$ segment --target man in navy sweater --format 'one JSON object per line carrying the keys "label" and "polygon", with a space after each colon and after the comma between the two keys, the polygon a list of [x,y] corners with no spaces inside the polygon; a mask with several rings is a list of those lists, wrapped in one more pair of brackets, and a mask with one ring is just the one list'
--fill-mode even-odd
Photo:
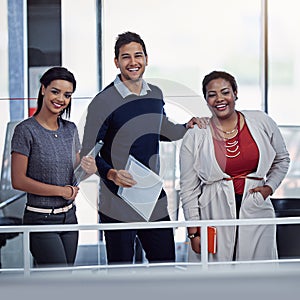
{"label": "man in navy sweater", "polygon": [[[100,200],[99,207],[101,223],[131,222],[144,221],[142,217],[123,200],[117,195],[118,187],[130,188],[136,183],[130,173],[124,170],[129,154],[159,175],[159,141],[171,141],[181,139],[188,128],[192,128],[196,123],[201,128],[202,121],[195,117],[185,124],[175,124],[167,119],[164,109],[164,103],[162,91],[157,87],[148,83],[142,79],[148,60],[145,44],[137,33],[127,32],[118,36],[115,46],[115,66],[120,69],[120,73],[115,80],[96,96],[89,105],[84,132],[82,155],[85,155],[94,146],[96,141],[102,140],[104,144],[101,150],[101,155],[96,158],[97,167],[101,178],[100,183]],[[157,229],[107,230],[105,235],[108,263],[132,263],[134,255],[134,248],[136,237],[140,240],[149,262],[175,262],[175,250],[173,232],[172,228]],[[163,189],[151,216],[150,221],[170,221],[167,207],[167,198]]]}

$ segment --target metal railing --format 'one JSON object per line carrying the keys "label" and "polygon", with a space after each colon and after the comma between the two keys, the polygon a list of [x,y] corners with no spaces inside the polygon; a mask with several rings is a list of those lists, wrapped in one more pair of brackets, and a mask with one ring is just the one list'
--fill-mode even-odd
{"label": "metal railing", "polygon": [[17,192],[17,194],[4,201],[0,202],[0,210],[3,209],[9,205],[20,199],[21,199],[21,198],[26,196],[26,193],[24,192]]}
{"label": "metal railing", "polygon": [[[115,265],[96,265],[84,266],[62,267],[40,268],[31,268],[31,254],[29,248],[29,237],[30,233],[35,232],[71,231],[92,230],[97,230],[99,231],[108,230],[140,229],[163,228],[196,227],[201,227],[201,249],[208,249],[207,244],[207,226],[233,226],[237,225],[241,226],[252,225],[265,225],[300,224],[300,217],[288,217],[286,218],[271,218],[249,219],[239,219],[188,221],[175,221],[153,222],[123,223],[113,223],[85,225],[56,225],[22,226],[0,226],[0,233],[5,233],[9,232],[18,233],[23,233],[23,251],[24,267],[20,268],[0,269],[1,272],[24,272],[24,275],[27,276],[36,271],[84,270],[88,269],[115,268],[138,267],[145,267],[145,264]],[[208,268],[209,265],[224,264],[244,264],[290,262],[300,262],[300,258],[292,259],[269,260],[241,261],[213,262],[208,262],[208,253],[207,250],[201,252],[201,262],[197,263],[184,262],[166,263],[152,263],[146,264],[147,267],[164,266],[168,266],[172,265],[176,266],[193,265],[201,265],[204,270]]]}

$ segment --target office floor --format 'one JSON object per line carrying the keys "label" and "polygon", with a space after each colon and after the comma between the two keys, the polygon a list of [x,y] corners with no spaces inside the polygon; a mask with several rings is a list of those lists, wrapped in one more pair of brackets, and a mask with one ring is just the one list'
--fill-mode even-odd
{"label": "office floor", "polygon": [[111,300],[118,299],[130,300],[140,299],[144,300],[161,299],[201,299],[218,300],[222,299],[229,300],[240,299],[247,300],[270,299],[274,300],[294,298],[298,299],[300,292],[300,263],[284,263],[274,265],[266,264],[226,266],[210,266],[206,271],[200,266],[178,267],[154,267],[132,268],[117,268],[108,270],[63,272],[45,272],[35,273],[28,277],[17,275],[1,275],[0,285],[1,299],[42,299],[46,300],[61,299],[107,299]]}

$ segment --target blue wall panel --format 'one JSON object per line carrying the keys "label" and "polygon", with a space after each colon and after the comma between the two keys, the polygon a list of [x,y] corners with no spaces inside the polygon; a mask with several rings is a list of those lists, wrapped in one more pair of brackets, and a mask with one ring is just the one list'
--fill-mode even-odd
{"label": "blue wall panel", "polygon": [[[24,40],[24,24],[23,20],[24,16],[23,9],[23,0],[7,0],[8,6],[8,17],[9,39],[9,94],[12,99],[16,98],[20,99],[24,98]],[[20,100],[10,100],[10,118],[12,121],[24,119],[24,101]]]}

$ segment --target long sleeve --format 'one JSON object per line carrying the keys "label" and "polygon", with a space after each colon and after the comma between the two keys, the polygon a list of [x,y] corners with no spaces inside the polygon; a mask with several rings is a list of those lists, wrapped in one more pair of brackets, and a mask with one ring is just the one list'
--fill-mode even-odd
{"label": "long sleeve", "polygon": [[195,139],[193,134],[191,134],[192,130],[184,136],[181,147],[180,152],[180,198],[181,198],[184,215],[186,220],[200,220],[200,213],[198,199],[201,192],[200,187],[201,182],[194,167],[195,158]]}
{"label": "long sleeve", "polygon": [[[101,178],[106,179],[108,171],[113,168],[102,156],[96,156],[96,162],[97,168]],[[110,118],[108,117],[104,122],[98,132],[97,137],[97,141],[101,140],[104,141],[109,126]],[[104,143],[104,149],[102,150],[109,153],[111,149],[107,144],[105,145]]]}
{"label": "long sleeve", "polygon": [[288,171],[290,162],[290,158],[284,140],[276,123],[272,119],[268,117],[268,121],[271,127],[272,127],[271,132],[270,142],[276,153],[275,157],[271,166],[267,174],[266,183],[268,185],[272,188],[273,192],[276,190],[286,175]]}
{"label": "long sleeve", "polygon": [[99,130],[101,121],[99,117],[99,110],[101,110],[100,104],[97,98],[98,97],[95,97],[90,104],[88,108],[88,112],[87,113],[82,144],[82,150],[81,148],[80,156],[82,157],[88,154],[89,152],[94,146],[96,142],[96,138]]}
{"label": "long sleeve", "polygon": [[170,121],[166,115],[166,114],[163,108],[162,123],[160,136],[160,140],[163,141],[174,141],[182,139],[185,134],[187,131],[187,130],[184,125],[185,124],[176,124]]}

